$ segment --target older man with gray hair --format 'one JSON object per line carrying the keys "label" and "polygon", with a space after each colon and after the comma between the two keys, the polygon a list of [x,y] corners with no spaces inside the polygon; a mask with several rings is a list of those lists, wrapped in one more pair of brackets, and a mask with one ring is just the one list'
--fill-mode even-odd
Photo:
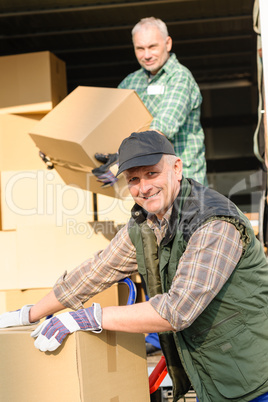
{"label": "older man with gray hair", "polygon": [[[204,134],[200,121],[200,112],[202,97],[198,86],[191,72],[178,61],[175,54],[171,53],[172,41],[165,23],[159,19],[152,17],[141,19],[134,27],[132,31],[132,37],[136,58],[142,68],[130,74],[119,84],[118,88],[135,90],[153,117],[150,129],[157,131],[167,137],[174,147],[176,155],[183,160],[183,175],[193,179],[207,186]],[[109,169],[113,165],[118,162],[118,154],[108,154],[97,153],[94,157],[104,164],[92,171],[104,185],[113,185],[116,179]]]}
{"label": "older man with gray hair", "polygon": [[119,88],[134,89],[154,118],[149,129],[155,130],[165,135],[174,147],[176,155],[182,159],[184,176],[194,179],[202,184],[206,184],[206,168],[204,138],[204,133],[200,121],[200,110],[202,98],[199,88],[191,72],[178,61],[175,54],[171,53],[172,41],[165,23],[159,19],[152,17],[141,19],[134,27],[132,31],[132,37],[136,58],[142,68],[130,74],[119,84]]}
{"label": "older man with gray hair", "polygon": [[[58,280],[50,293],[33,306],[27,305],[18,310],[0,315],[0,328],[36,323],[42,318],[60,311],[67,307],[75,311],[64,312],[42,322],[31,334],[35,339],[35,347],[44,352],[56,350],[71,333],[78,331],[92,331],[98,333],[103,330],[143,333],[158,332],[162,348],[173,385],[173,401],[178,402],[192,385],[200,402],[261,402],[268,401],[268,264],[264,251],[247,218],[229,199],[191,179],[184,178],[182,174],[182,162],[175,154],[173,147],[166,137],[154,131],[132,133],[119,147],[119,173],[124,174],[131,195],[135,203],[130,220],[116,235],[109,245],[69,273],[65,273]],[[91,307],[83,308],[86,301],[99,292],[139,271],[146,285],[149,297],[148,301],[125,306],[102,307],[95,302]]]}

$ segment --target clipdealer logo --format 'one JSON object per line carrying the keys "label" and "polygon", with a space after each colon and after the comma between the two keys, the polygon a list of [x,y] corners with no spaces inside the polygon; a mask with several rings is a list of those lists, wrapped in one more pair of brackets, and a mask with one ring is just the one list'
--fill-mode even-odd
{"label": "clipdealer logo", "polygon": [[[88,222],[93,220],[94,216],[92,197],[92,192],[84,190],[77,186],[66,185],[61,179],[57,178],[57,172],[46,170],[29,171],[11,172],[6,181],[4,191],[6,205],[13,214],[25,217],[35,217],[33,216],[44,217],[43,223],[48,217],[50,222],[58,226],[65,226],[67,234],[73,233],[83,235],[88,234],[90,237],[93,231]],[[110,197],[106,197],[110,199],[105,204],[98,208],[98,214],[100,219],[113,219],[113,212],[116,207],[124,214],[129,214],[129,210],[125,208],[124,201]]]}
{"label": "clipdealer logo", "polygon": [[[93,214],[90,209],[91,203],[91,194],[76,187],[67,186],[64,183],[56,182],[54,173],[47,171],[40,170],[36,171],[23,171],[14,173],[8,180],[5,187],[5,202],[10,211],[17,215],[28,217],[36,215],[54,217],[56,226],[62,226],[67,216],[73,217],[84,211],[90,220]],[[23,192],[29,191],[29,194],[24,195]]]}

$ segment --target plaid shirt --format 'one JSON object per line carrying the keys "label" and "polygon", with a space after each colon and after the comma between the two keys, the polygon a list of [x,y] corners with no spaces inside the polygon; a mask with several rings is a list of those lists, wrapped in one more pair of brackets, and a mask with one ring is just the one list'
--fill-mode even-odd
{"label": "plaid shirt", "polygon": [[[208,305],[226,282],[236,266],[242,254],[242,246],[239,233],[232,224],[220,220],[216,220],[202,226],[193,234],[183,255],[178,263],[178,268],[171,287],[168,293],[157,295],[150,299],[150,303],[163,318],[168,320],[177,331],[182,330],[190,325]],[[86,300],[127,276],[137,272],[137,265],[135,248],[130,240],[128,232],[128,225],[125,225],[117,234],[106,249],[96,254],[93,258],[88,260],[71,272],[62,276],[54,286],[54,291],[57,298],[62,304],[73,309],[81,308]],[[171,212],[171,208],[160,223],[154,215],[148,215],[147,222],[155,233],[159,245],[166,232]]]}
{"label": "plaid shirt", "polygon": [[162,132],[170,140],[174,147],[176,154],[183,160],[183,173],[185,177],[193,178],[202,184],[206,184],[206,168],[204,138],[204,133],[200,121],[200,109],[202,98],[199,88],[190,71],[178,62],[175,54],[171,54],[171,56],[158,73],[150,79],[147,71],[142,68],[129,75],[119,84],[119,88],[135,90],[153,117],[150,128]]}

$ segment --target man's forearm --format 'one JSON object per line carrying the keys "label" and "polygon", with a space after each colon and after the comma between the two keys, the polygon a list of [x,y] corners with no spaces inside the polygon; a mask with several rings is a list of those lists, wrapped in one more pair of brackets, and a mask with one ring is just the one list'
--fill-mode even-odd
{"label": "man's forearm", "polygon": [[157,332],[174,330],[168,321],[162,318],[154,309],[149,302],[145,302],[126,306],[107,307],[103,308],[102,313],[102,325],[103,329],[117,331],[129,332],[138,333]]}
{"label": "man's forearm", "polygon": [[[108,330],[130,332],[136,333],[157,332],[174,330],[168,321],[162,318],[154,309],[149,302],[145,302],[126,306],[120,306],[104,307],[102,310],[102,328]],[[56,297],[53,291],[52,291],[43,298],[30,309],[30,322],[35,322],[42,318],[46,317],[47,315],[54,314],[66,308],[60,303]]]}
{"label": "man's forearm", "polygon": [[56,297],[53,290],[49,293],[32,307],[29,314],[29,321],[31,322],[35,322],[51,314],[53,314],[66,308],[66,307],[61,304]]}

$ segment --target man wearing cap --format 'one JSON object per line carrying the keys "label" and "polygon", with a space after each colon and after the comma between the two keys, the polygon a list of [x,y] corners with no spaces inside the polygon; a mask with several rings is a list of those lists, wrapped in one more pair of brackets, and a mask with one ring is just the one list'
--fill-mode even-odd
{"label": "man wearing cap", "polygon": [[[35,346],[42,351],[54,351],[68,334],[80,330],[99,332],[103,329],[139,333],[158,332],[170,376],[173,382],[174,402],[186,393],[192,383],[200,402],[247,401],[268,401],[268,265],[262,246],[255,236],[249,221],[231,201],[220,194],[182,175],[182,163],[168,140],[157,132],[150,132],[134,133],[123,141],[119,150],[119,172],[125,175],[130,192],[135,202],[129,223],[119,231],[107,248],[59,279],[50,293],[34,306],[25,306],[20,310],[3,314],[0,318],[0,328],[16,325],[27,325],[67,307],[76,311],[59,314],[39,325],[32,334],[35,339]],[[101,308],[99,304],[83,309],[83,303],[95,294],[138,271],[145,281],[150,301],[132,305]]]}

